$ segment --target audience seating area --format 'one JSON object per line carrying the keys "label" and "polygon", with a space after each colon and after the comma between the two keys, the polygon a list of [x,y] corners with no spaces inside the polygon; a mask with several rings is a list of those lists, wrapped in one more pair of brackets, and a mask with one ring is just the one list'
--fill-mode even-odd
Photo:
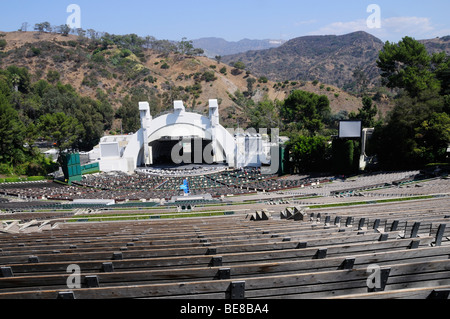
{"label": "audience seating area", "polygon": [[189,182],[190,194],[195,195],[210,194],[214,197],[255,193],[259,191],[271,191],[307,185],[311,182],[309,178],[298,180],[287,180],[279,179],[274,175],[262,175],[260,169],[251,168],[240,170],[227,170],[206,175],[180,176],[173,177],[152,175],[140,172],[133,175],[118,172],[88,175],[84,176],[82,181],[74,182],[71,186],[48,182],[4,184],[0,184],[0,194],[14,196],[20,199],[37,200],[45,199],[49,200],[70,201],[76,199],[114,199],[119,202],[129,200],[140,200],[144,199],[149,201],[163,199],[167,200],[174,196],[178,196],[184,194],[180,187],[186,178]]}
{"label": "audience seating area", "polygon": [[[19,234],[0,234],[0,299],[50,299],[65,298],[88,299],[131,298],[245,299],[357,298],[437,298],[448,297],[450,290],[450,210],[447,197],[435,199],[359,207],[312,210],[296,209],[296,218],[281,219],[273,212],[267,220],[255,220],[248,215],[237,214],[229,216],[172,220],[159,220],[101,223],[61,223],[41,233]],[[73,269],[80,270],[78,278]],[[369,283],[369,277],[375,279]]]}
{"label": "audience seating area", "polygon": [[[369,174],[346,180],[342,180],[331,177],[314,178],[309,176],[295,176],[279,177],[275,175],[263,175],[257,167],[238,170],[223,170],[204,175],[178,176],[156,175],[138,171],[132,175],[118,172],[84,175],[82,181],[76,182],[69,186],[47,181],[0,184],[0,195],[16,197],[20,200],[27,201],[35,200],[72,201],[76,199],[114,199],[118,202],[146,200],[159,202],[160,199],[167,199],[184,194],[180,187],[185,179],[189,180],[190,191],[192,195],[210,194],[217,198],[234,195],[253,194],[264,192],[286,192],[287,195],[292,194],[302,196],[352,196],[356,194],[360,195],[364,191],[376,189],[376,193],[372,191],[368,195],[388,196],[395,187],[394,197],[396,193],[420,194],[419,184],[415,189],[405,183],[413,181],[419,173],[419,171]],[[437,191],[444,191],[447,186],[444,180],[439,188],[432,184]]]}

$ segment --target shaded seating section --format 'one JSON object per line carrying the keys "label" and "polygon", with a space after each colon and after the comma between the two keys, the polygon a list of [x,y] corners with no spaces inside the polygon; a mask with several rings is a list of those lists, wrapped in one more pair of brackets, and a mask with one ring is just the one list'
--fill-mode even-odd
{"label": "shaded seating section", "polygon": [[[307,210],[293,209],[294,215],[301,212],[302,218],[279,219],[273,214],[262,219],[251,218],[254,214],[177,220],[158,220],[104,223],[70,223],[57,225],[50,231],[26,234],[0,234],[1,256],[0,298],[72,298],[83,299],[102,298],[209,298],[220,299],[283,298],[367,298],[383,296],[419,289],[423,298],[445,295],[437,293],[450,287],[450,221],[448,214],[448,199],[442,198],[437,200],[367,207],[365,211],[338,209]],[[73,264],[80,268],[79,287],[67,287],[71,280]],[[368,284],[371,266],[376,264],[379,268],[373,285]]]}

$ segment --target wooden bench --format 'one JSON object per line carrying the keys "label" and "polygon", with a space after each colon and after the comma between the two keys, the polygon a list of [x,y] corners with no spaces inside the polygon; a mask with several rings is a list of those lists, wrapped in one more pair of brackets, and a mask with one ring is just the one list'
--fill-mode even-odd
{"label": "wooden bench", "polygon": [[[447,258],[450,252],[448,247],[437,247],[431,248],[424,248],[396,250],[387,252],[381,251],[369,254],[352,254],[348,253],[339,257],[326,258],[327,249],[324,248],[315,251],[300,250],[308,259],[299,259],[294,257],[288,260],[273,260],[273,258],[245,263],[235,263],[227,265],[228,259],[238,256],[212,256],[208,259],[204,258],[202,267],[190,268],[183,262],[184,268],[180,268],[178,264],[173,264],[171,268],[162,270],[158,267],[152,270],[142,270],[148,267],[145,260],[112,261],[110,270],[119,270],[120,275],[113,273],[98,273],[104,264],[98,262],[94,275],[98,276],[102,283],[108,283],[113,282],[122,284],[127,282],[146,281],[171,281],[205,279],[213,279],[220,276],[220,267],[227,267],[229,276],[235,277],[276,273],[283,273],[331,270],[343,268],[357,268],[366,267],[371,263],[383,264],[409,262],[420,260],[431,260]],[[25,276],[20,276],[9,278],[0,278],[0,289],[15,288],[25,284],[31,286],[39,281],[42,285],[65,285],[66,281],[62,280],[69,275],[31,275],[31,271],[27,271]],[[20,270],[20,266],[11,267],[13,273]]]}
{"label": "wooden bench", "polygon": [[[293,298],[297,299],[306,298],[320,298],[365,293],[371,289],[368,285],[368,269],[353,269],[283,275],[277,276],[246,277],[235,280],[217,280],[153,284],[73,289],[56,289],[0,293],[0,299],[53,299],[67,297],[81,299],[138,298],[178,298],[203,299],[210,298],[219,299],[268,298],[272,299],[279,298]],[[389,290],[416,288],[427,286],[450,286],[450,260],[438,260],[436,261],[389,265],[380,269],[383,279],[380,289]]]}
{"label": "wooden bench", "polygon": [[[450,285],[449,266],[450,246],[445,242],[448,228],[446,216],[416,212],[405,218],[404,213],[370,215],[363,213],[332,220],[331,214],[322,214],[306,221],[275,220],[255,221],[245,220],[243,215],[218,218],[206,218],[164,221],[160,220],[110,223],[61,224],[61,229],[35,234],[0,235],[2,241],[0,285],[0,298],[175,298],[323,298],[336,296],[363,295],[367,293],[368,265],[377,264],[385,277],[385,290],[421,289],[426,286],[435,287]],[[74,264],[80,267],[82,288],[68,292],[67,281],[71,276],[67,269]]]}
{"label": "wooden bench", "polygon": [[220,256],[222,265],[229,265],[276,260],[277,261],[289,259],[312,259],[320,255],[320,250],[326,249],[327,256],[334,257],[371,252],[373,253],[423,247],[427,247],[433,239],[429,237],[415,240],[395,240],[379,242],[368,242],[338,245],[309,247],[307,242],[298,243],[288,242],[277,244],[264,244],[258,245],[258,249],[246,247],[247,252],[242,252],[242,246],[235,249],[226,249],[227,247],[204,248],[201,254],[188,254],[180,256],[168,252],[167,256],[162,256],[156,252],[129,251],[92,254],[91,259],[79,254],[51,255],[46,260],[39,256],[38,263],[27,260],[24,264],[16,263],[2,264],[2,266],[11,268],[14,274],[20,274],[24,275],[42,273],[65,273],[69,265],[75,263],[79,265],[82,271],[99,271],[103,268],[103,264],[112,262],[115,269],[148,269],[166,267],[185,267],[199,265],[208,266],[213,264],[213,256]]}
{"label": "wooden bench", "polygon": [[418,299],[422,300],[429,299],[436,299],[445,300],[449,299],[450,293],[450,285],[444,286],[427,287],[419,288],[403,289],[388,291],[369,293],[358,294],[354,294],[343,296],[328,298],[327,299],[389,299],[408,299],[406,300]]}

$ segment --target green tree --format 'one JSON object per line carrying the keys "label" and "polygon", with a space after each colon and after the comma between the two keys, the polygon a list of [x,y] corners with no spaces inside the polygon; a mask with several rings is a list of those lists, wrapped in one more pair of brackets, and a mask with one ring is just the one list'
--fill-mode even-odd
{"label": "green tree", "polygon": [[73,112],[73,117],[76,118],[81,125],[83,129],[76,143],[75,144],[76,148],[82,151],[90,151],[93,147],[99,143],[101,137],[103,136],[104,130],[110,128],[110,124],[108,124],[111,120],[112,110],[110,110],[100,101],[92,99],[88,97],[81,97],[79,105]]}
{"label": "green tree", "polygon": [[10,65],[6,70],[9,80],[12,84],[14,87],[16,91],[20,91],[22,93],[28,93],[30,89],[31,78],[29,73],[27,69],[22,67],[18,67],[14,65]]}
{"label": "green tree", "polygon": [[[428,94],[422,93],[420,97],[413,98],[407,95],[397,99],[395,107],[389,115],[385,125],[377,125],[371,142],[374,144],[374,149],[383,168],[388,169],[402,169],[417,168],[426,164],[427,158],[423,156],[417,151],[417,147],[421,144],[421,136],[417,134],[417,129],[421,127],[423,123],[430,120],[434,113],[442,113],[445,105],[443,97],[435,95],[435,92],[428,92]],[[435,148],[428,144],[427,150],[431,152]],[[431,158],[437,155],[430,154]],[[446,143],[450,143],[449,139]]]}
{"label": "green tree", "polygon": [[60,33],[64,36],[68,36],[69,32],[70,34],[71,29],[69,25],[65,24],[63,26],[62,24],[59,28]]}
{"label": "green tree", "polygon": [[52,32],[52,27],[50,23],[48,22],[43,22],[44,30],[44,31],[48,32]]}
{"label": "green tree", "polygon": [[32,87],[32,91],[33,93],[41,98],[43,97],[45,93],[51,86],[47,81],[41,79],[34,83],[33,83]]}
{"label": "green tree", "polygon": [[174,52],[177,50],[177,46],[168,40],[157,40],[152,43],[152,49],[164,55],[168,55],[170,52]]}
{"label": "green tree", "polygon": [[104,126],[106,130],[110,129],[113,123],[114,117],[114,110],[106,94],[100,88],[99,90],[98,88],[96,97],[100,103],[96,103],[96,110],[102,115]]}
{"label": "green tree", "polygon": [[[27,69],[17,67],[13,65],[4,70],[0,70],[0,100],[2,105],[1,136],[0,162],[2,171],[19,174],[38,172],[47,172],[53,168],[40,154],[40,152],[32,147],[37,137],[42,137],[56,143],[60,151],[76,149],[89,151],[97,144],[104,131],[111,128],[114,117],[114,111],[105,93],[97,92],[97,99],[80,96],[70,84],[65,85],[59,82],[53,85],[44,80],[31,83]],[[51,81],[56,81],[58,73],[49,71],[48,76]]]}
{"label": "green tree", "polygon": [[12,87],[10,81],[9,82],[7,73],[2,70],[0,70],[0,95],[2,95],[5,97],[9,97],[11,94]]}
{"label": "green tree", "polygon": [[436,78],[440,81],[441,85],[441,90],[440,95],[450,95],[450,56],[444,52],[440,52],[442,53],[437,53],[433,54],[432,58],[432,62],[434,67],[434,71],[436,75]]}
{"label": "green tree", "polygon": [[188,41],[187,38],[183,37],[181,41],[179,42],[178,47],[178,52],[182,53],[180,54],[188,55],[192,54],[193,48],[194,50],[193,41],[191,40]]}
{"label": "green tree", "polygon": [[49,70],[47,74],[47,79],[50,83],[54,83],[58,81],[59,81],[60,77],[60,73],[58,71],[54,70]]}
{"label": "green tree", "polygon": [[83,135],[83,127],[76,118],[67,115],[61,112],[57,113],[48,113],[40,117],[38,125],[38,130],[40,135],[47,140],[55,143],[60,156],[58,160],[61,164],[62,159],[61,155],[66,152],[70,152],[74,150],[80,137]]}
{"label": "green tree", "polygon": [[256,106],[249,109],[249,118],[250,120],[249,127],[258,130],[264,128],[268,129],[268,134],[270,134],[270,129],[274,128],[278,128],[280,124],[279,109],[279,102],[270,100],[266,95],[263,101],[258,102]]}
{"label": "green tree", "polygon": [[76,32],[78,36],[78,41],[82,43],[85,43],[86,41],[86,30],[81,29],[83,28],[79,28],[75,30],[77,31]]}
{"label": "green tree", "polygon": [[248,79],[247,77],[247,94],[251,97],[253,94],[253,86],[256,82],[256,79],[254,78],[249,77]]}
{"label": "green tree", "polygon": [[405,89],[411,97],[415,97],[425,90],[434,90],[438,91],[440,88],[440,83],[433,71],[432,57],[428,53],[425,46],[417,41],[410,37],[405,37],[398,44],[394,43],[386,42],[385,46],[379,54],[377,64],[380,69],[383,82],[387,87]]}
{"label": "green tree", "polygon": [[239,62],[236,62],[233,64],[234,68],[241,70],[243,70],[247,67],[246,66],[242,61],[237,61]]}
{"label": "green tree", "polygon": [[359,109],[357,114],[353,112],[349,113],[349,118],[352,120],[361,120],[363,128],[371,128],[375,127],[376,123],[375,117],[378,113],[378,108],[373,103],[372,99],[368,96],[364,96],[362,100],[363,106],[363,107]]}
{"label": "green tree", "polygon": [[43,32],[44,30],[44,24],[42,23],[36,23],[34,27],[34,30],[39,32]]}
{"label": "green tree", "polygon": [[450,142],[450,116],[446,113],[433,113],[430,118],[424,121],[420,126],[415,129],[415,134],[416,146],[414,150],[415,155],[425,163],[442,162],[446,161],[446,150]]}
{"label": "green tree", "polygon": [[367,90],[368,80],[367,76],[363,69],[359,66],[353,71],[353,78],[355,79],[355,83],[358,89],[358,92],[364,92]]}
{"label": "green tree", "polygon": [[8,100],[4,95],[0,94],[0,163],[8,163],[13,165],[23,163],[25,159],[24,141],[26,133],[25,127],[19,118],[18,112],[9,104]]}
{"label": "green tree", "polygon": [[337,174],[349,174],[357,172],[359,164],[359,154],[358,149],[359,143],[353,140],[347,139],[333,139],[332,145],[333,171]]}
{"label": "green tree", "polygon": [[35,31],[42,32],[51,32],[52,30],[51,24],[48,22],[41,22],[43,23],[39,23],[35,24],[34,29]]}
{"label": "green tree", "polygon": [[122,119],[122,128],[125,133],[136,132],[141,126],[140,122],[139,111],[137,107],[139,101],[139,97],[134,96],[130,97],[128,94],[122,101],[122,105],[120,107],[116,112],[116,117]]}
{"label": "green tree", "polygon": [[330,117],[331,111],[328,98],[324,95],[320,96],[314,93],[298,90],[294,90],[285,100],[281,109],[281,114],[283,121],[291,131],[293,129],[298,131],[302,130],[310,135],[314,135],[320,131],[324,126],[323,121],[329,117]]}
{"label": "green tree", "polygon": [[258,81],[260,83],[268,83],[268,78],[264,76],[263,76],[259,78]]}
{"label": "green tree", "polygon": [[151,48],[152,44],[156,39],[154,36],[150,36],[148,35],[144,37],[145,45],[146,48],[149,49]]}
{"label": "green tree", "polygon": [[400,43],[394,44],[387,42],[377,62],[382,72],[383,82],[391,88],[402,89],[395,101],[394,109],[389,114],[385,125],[377,125],[372,140],[373,147],[377,154],[380,163],[384,168],[393,169],[418,168],[429,162],[433,162],[442,159],[444,146],[450,144],[447,119],[450,109],[449,82],[449,57],[443,52],[429,55],[423,45],[411,38],[405,37]]}
{"label": "green tree", "polygon": [[202,74],[201,79],[207,82],[212,82],[218,79],[217,78],[215,75],[214,71],[206,71]]}
{"label": "green tree", "polygon": [[292,165],[297,173],[303,172],[322,171],[327,167],[326,163],[327,163],[329,151],[326,138],[322,136],[313,136],[311,137],[299,135],[288,142],[287,149],[292,160]]}

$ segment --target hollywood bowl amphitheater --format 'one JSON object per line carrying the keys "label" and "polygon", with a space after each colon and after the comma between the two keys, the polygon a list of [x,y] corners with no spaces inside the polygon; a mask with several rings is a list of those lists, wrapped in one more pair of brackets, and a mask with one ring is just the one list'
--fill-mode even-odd
{"label": "hollywood bowl amphitheater", "polygon": [[284,170],[283,137],[268,137],[260,132],[232,132],[219,124],[219,107],[216,100],[209,100],[209,116],[186,112],[182,101],[175,101],[173,111],[153,119],[147,102],[139,103],[141,127],[137,133],[123,136],[105,136],[90,153],[68,155],[64,170],[65,180],[0,182],[0,299],[265,299],[448,299],[450,292],[450,182],[446,170],[381,172],[363,172],[355,176],[329,176],[321,174],[292,175]]}

